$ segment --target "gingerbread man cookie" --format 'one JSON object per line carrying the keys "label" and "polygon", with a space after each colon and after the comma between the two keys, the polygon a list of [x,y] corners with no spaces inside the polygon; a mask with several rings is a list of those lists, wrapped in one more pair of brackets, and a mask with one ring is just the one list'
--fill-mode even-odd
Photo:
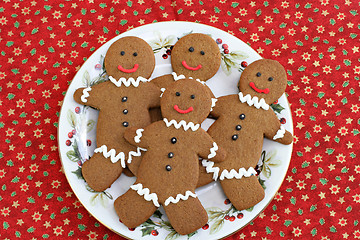
{"label": "gingerbread man cookie", "polygon": [[220,163],[215,163],[210,160],[203,160],[202,164],[208,174],[200,173],[199,185],[203,185],[214,180],[219,180],[226,195],[238,210],[246,209],[255,205],[264,198],[264,190],[258,181],[254,167],[256,166],[261,155],[264,137],[283,144],[290,144],[292,141],[292,136],[290,132],[286,131],[275,114],[271,109],[269,105],[279,98],[284,92],[286,87],[287,81],[285,69],[277,61],[266,59],[261,59],[250,64],[242,73],[238,86],[240,91],[239,94],[225,96],[219,98],[211,114],[218,119],[213,123],[207,131],[217,143],[225,149],[227,153],[226,160]]}
{"label": "gingerbread man cookie", "polygon": [[146,221],[160,205],[162,205],[174,229],[180,234],[189,234],[207,223],[207,214],[196,195],[195,190],[199,175],[199,157],[210,159],[215,162],[225,159],[225,153],[199,125],[207,117],[213,104],[210,95],[204,82],[182,78],[170,85],[163,94],[161,100],[161,109],[165,118],[142,129],[131,128],[125,132],[125,138],[134,145],[147,149],[140,164],[137,174],[137,180],[124,195],[120,196],[114,203],[115,209],[121,221],[128,227],[135,227]]}
{"label": "gingerbread man cookie", "polygon": [[[190,77],[204,81],[211,79],[217,72],[221,63],[221,54],[217,44],[209,35],[198,33],[191,33],[179,39],[174,46],[171,52],[171,63],[174,73],[165,75],[150,80],[159,87],[165,89],[174,82],[174,75],[179,76],[183,75],[187,77]],[[150,111],[153,121],[162,119],[160,109],[155,109]],[[213,96],[212,92],[210,91],[211,95]]]}
{"label": "gingerbread man cookie", "polygon": [[151,75],[155,66],[155,60],[153,52],[150,46],[142,39],[135,37],[124,37],[114,42],[107,51],[104,61],[105,68],[110,80],[90,87],[77,89],[74,94],[74,98],[76,102],[96,108],[100,111],[98,119],[96,137],[97,147],[93,156],[82,165],[82,173],[89,186],[96,191],[103,191],[111,185],[120,175],[125,167],[130,164],[134,158],[140,157],[141,153],[141,149],[130,145],[123,137],[125,130],[132,126],[143,127],[151,123],[149,112],[149,108],[155,107],[159,106],[161,90],[147,80]]}

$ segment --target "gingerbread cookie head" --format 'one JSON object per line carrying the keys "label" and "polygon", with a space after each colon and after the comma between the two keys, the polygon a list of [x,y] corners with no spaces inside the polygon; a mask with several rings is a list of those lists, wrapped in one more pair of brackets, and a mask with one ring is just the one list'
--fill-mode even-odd
{"label": "gingerbread cookie head", "polygon": [[278,62],[274,60],[268,59],[260,59],[250,64],[243,72],[240,78],[238,85],[240,92],[242,92],[244,96],[248,94],[252,96],[252,97],[256,96],[260,99],[263,98],[266,103],[270,104],[279,99],[284,92],[286,88],[287,80],[286,72],[283,66]]}
{"label": "gingerbread cookie head", "polygon": [[106,54],[104,61],[105,68],[109,76],[111,76],[117,80],[122,77],[129,78],[131,77],[135,79],[140,76],[145,78],[149,78],[154,70],[155,64],[155,59],[154,54],[151,47],[143,40],[141,38],[128,36],[130,37],[124,37],[114,42],[109,48]]}
{"label": "gingerbread cookie head", "polygon": [[178,74],[182,74],[188,77],[191,77],[205,81],[209,79],[216,74],[220,66],[221,60],[221,56],[220,51],[217,44],[210,36],[204,34],[196,33],[192,33],[194,34],[189,34],[181,38],[174,46],[172,50],[171,57],[171,62],[173,70]]}
{"label": "gingerbread cookie head", "polygon": [[208,87],[202,82],[195,80],[186,78],[178,80],[170,85],[164,92],[160,101],[161,109],[164,118],[171,120],[175,120],[179,122],[183,120],[188,123],[188,122],[192,122],[195,124],[201,123],[208,115],[213,105],[213,101],[209,92],[207,89]]}

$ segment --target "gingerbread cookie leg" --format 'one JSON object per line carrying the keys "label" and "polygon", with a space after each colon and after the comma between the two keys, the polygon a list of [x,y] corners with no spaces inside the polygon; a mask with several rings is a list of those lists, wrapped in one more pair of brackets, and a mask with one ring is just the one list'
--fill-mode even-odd
{"label": "gingerbread cookie leg", "polygon": [[121,165],[120,161],[113,163],[109,160],[105,159],[101,153],[95,153],[92,157],[82,165],[82,174],[87,183],[89,187],[98,192],[101,192],[107,189],[121,174],[123,169]]}
{"label": "gingerbread cookie leg", "polygon": [[175,204],[171,203],[164,207],[166,213],[173,227],[179,234],[183,235],[191,233],[195,231],[203,226],[207,223],[208,217],[207,213],[203,207],[202,207],[201,203],[198,198],[189,197],[187,200],[181,200]]}
{"label": "gingerbread cookie leg", "polygon": [[[138,226],[144,222],[151,217],[158,207],[156,207],[152,201],[148,201],[135,190],[130,188],[127,192],[115,200],[114,207],[119,218],[126,226],[130,228],[134,228]],[[138,185],[135,184],[131,186]]]}
{"label": "gingerbread cookie leg", "polygon": [[248,177],[244,177],[240,179],[232,178],[234,179],[225,179],[220,181],[225,194],[231,202],[236,209],[240,210],[247,209],[255,205],[263,199],[265,195],[265,193],[256,176],[253,176]]}

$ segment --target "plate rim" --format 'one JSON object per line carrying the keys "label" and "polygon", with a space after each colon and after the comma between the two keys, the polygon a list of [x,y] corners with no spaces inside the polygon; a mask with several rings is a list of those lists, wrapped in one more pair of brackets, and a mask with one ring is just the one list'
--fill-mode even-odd
{"label": "plate rim", "polygon": [[[216,31],[220,31],[228,37],[232,38],[237,41],[239,40],[246,44],[248,44],[235,36],[223,30],[207,24],[185,21],[162,21],[158,22],[148,23],[134,28],[123,32],[115,36],[103,44],[87,57],[86,61],[82,64],[72,79],[70,84],[67,88],[66,93],[63,99],[65,99],[69,93],[68,90],[71,85],[72,81],[77,78],[80,74],[83,67],[100,49],[105,48],[106,43],[112,42],[116,41],[116,39],[127,36],[129,34],[134,31],[138,31],[142,28],[147,28],[154,25],[184,24],[191,26],[198,25],[202,26],[206,28],[210,28]],[[247,226],[255,219],[268,207],[283,184],[289,168],[293,151],[293,147],[294,143],[292,142],[289,146],[291,147],[289,160],[287,161],[287,165],[282,167],[286,168],[285,174],[281,180],[281,182],[275,192],[263,208],[243,226],[218,239],[224,239],[238,232]],[[64,174],[67,181],[72,191],[75,195],[77,199],[82,205],[88,213],[104,226],[116,234],[127,239],[133,239],[129,237],[124,235],[106,224],[92,213],[84,203],[80,199],[70,182],[69,178],[64,169]],[[64,124],[61,124],[60,120],[65,113],[65,107],[63,103],[60,109],[59,120],[59,124],[57,130],[58,147],[58,151],[63,170],[64,166],[60,145],[60,127]],[[289,122],[292,127],[291,129],[291,133],[294,134],[293,122],[293,118],[291,113],[291,106],[285,93],[284,93],[286,102],[289,109],[289,115],[290,117]],[[260,59],[264,58],[259,54],[249,46],[254,52]]]}

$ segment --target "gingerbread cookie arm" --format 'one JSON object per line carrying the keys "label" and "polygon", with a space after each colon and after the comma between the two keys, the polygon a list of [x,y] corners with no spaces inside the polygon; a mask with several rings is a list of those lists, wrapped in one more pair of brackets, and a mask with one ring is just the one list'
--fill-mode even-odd
{"label": "gingerbread cookie arm", "polygon": [[199,136],[198,145],[196,146],[198,150],[198,154],[201,158],[211,160],[209,161],[217,162],[221,162],[225,159],[226,155],[225,151],[222,147],[218,146],[216,142],[214,142],[208,133],[202,129],[199,129],[198,132]]}
{"label": "gingerbread cookie arm", "polygon": [[264,132],[264,136],[269,139],[280,143],[288,145],[292,142],[293,138],[292,134],[286,130],[285,129],[281,124],[274,112],[270,111],[268,111],[269,113],[267,117],[268,118],[265,118],[266,123],[264,124],[265,128]]}
{"label": "gingerbread cookie arm", "polygon": [[100,108],[101,96],[101,91],[106,91],[103,86],[107,84],[105,83],[101,83],[90,87],[82,88],[80,88],[76,90],[73,96],[75,101],[80,104],[90,106],[95,108],[98,109]]}
{"label": "gingerbread cookie arm", "polygon": [[147,90],[146,88],[148,99],[148,108],[155,108],[160,107],[160,97],[162,93],[162,92],[159,87],[151,82],[145,84],[147,84]]}
{"label": "gingerbread cookie arm", "polygon": [[131,144],[135,146],[136,146],[147,149],[148,147],[148,143],[149,137],[146,130],[146,132],[145,133],[145,129],[133,127],[127,129],[124,134],[124,138]]}

